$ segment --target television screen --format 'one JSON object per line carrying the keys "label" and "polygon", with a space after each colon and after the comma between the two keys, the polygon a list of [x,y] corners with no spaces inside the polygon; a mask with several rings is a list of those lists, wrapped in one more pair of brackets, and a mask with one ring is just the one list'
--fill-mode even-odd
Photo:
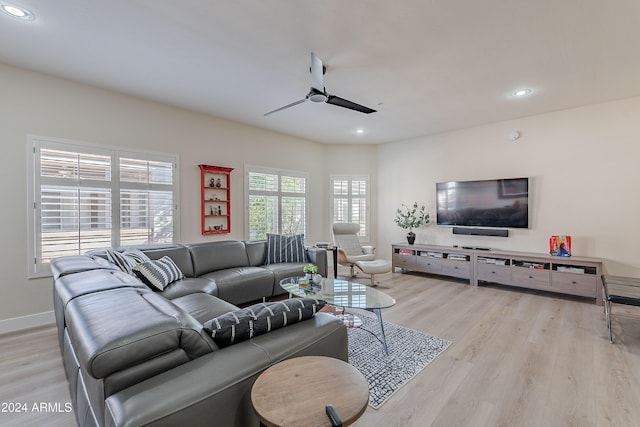
{"label": "television screen", "polygon": [[505,179],[436,183],[436,221],[438,225],[453,226],[519,228],[529,228],[529,210],[528,206],[529,178],[512,178]]}

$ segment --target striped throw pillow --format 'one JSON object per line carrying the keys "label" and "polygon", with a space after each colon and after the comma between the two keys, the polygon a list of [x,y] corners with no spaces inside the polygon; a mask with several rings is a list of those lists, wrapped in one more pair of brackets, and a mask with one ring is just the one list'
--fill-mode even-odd
{"label": "striped throw pillow", "polygon": [[133,275],[133,267],[142,263],[151,261],[151,259],[140,250],[133,248],[128,248],[123,252],[111,249],[106,249],[107,260],[115,265],[125,273]]}
{"label": "striped throw pillow", "polygon": [[165,289],[170,284],[185,277],[181,270],[169,256],[165,256],[157,260],[151,260],[137,265],[132,268],[133,272],[146,284],[155,288],[161,291]]}
{"label": "striped throw pillow", "polygon": [[241,309],[229,312],[208,321],[203,324],[206,331],[210,333],[216,343],[222,348],[286,326],[295,323],[311,318],[326,305],[326,301],[309,298],[294,298],[277,302],[260,303]]}
{"label": "striped throw pillow", "polygon": [[132,274],[132,267],[136,264],[134,264],[122,253],[118,251],[110,249],[106,249],[107,260],[114,264],[122,271],[128,274]]}
{"label": "striped throw pillow", "polygon": [[289,236],[274,234],[267,234],[267,257],[266,264],[283,263],[303,263],[308,261],[304,244],[304,234]]}

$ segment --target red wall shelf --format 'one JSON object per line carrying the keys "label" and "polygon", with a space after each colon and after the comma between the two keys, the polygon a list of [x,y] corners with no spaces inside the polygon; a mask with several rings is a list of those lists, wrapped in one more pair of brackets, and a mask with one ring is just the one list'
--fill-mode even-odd
{"label": "red wall shelf", "polygon": [[208,165],[199,165],[201,173],[201,231],[203,235],[231,233],[230,211],[231,206],[230,201],[230,175],[234,168]]}

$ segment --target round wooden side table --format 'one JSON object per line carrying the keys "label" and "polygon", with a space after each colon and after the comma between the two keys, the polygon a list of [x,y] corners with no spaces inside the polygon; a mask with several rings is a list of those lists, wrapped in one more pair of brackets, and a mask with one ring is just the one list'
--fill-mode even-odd
{"label": "round wooden side table", "polygon": [[335,358],[318,356],[304,356],[283,361],[274,365],[263,372],[254,383],[251,393],[253,407],[261,423],[267,427],[332,426],[326,412],[326,405],[332,404],[345,426],[350,425],[362,415],[366,409],[369,397],[368,383],[362,374],[352,365]]}

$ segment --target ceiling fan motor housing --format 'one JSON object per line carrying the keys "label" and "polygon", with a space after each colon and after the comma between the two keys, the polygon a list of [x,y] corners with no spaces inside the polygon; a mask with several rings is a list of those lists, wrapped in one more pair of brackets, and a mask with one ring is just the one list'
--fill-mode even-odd
{"label": "ceiling fan motor housing", "polygon": [[313,102],[326,102],[328,98],[326,94],[312,87],[307,97],[307,98]]}

